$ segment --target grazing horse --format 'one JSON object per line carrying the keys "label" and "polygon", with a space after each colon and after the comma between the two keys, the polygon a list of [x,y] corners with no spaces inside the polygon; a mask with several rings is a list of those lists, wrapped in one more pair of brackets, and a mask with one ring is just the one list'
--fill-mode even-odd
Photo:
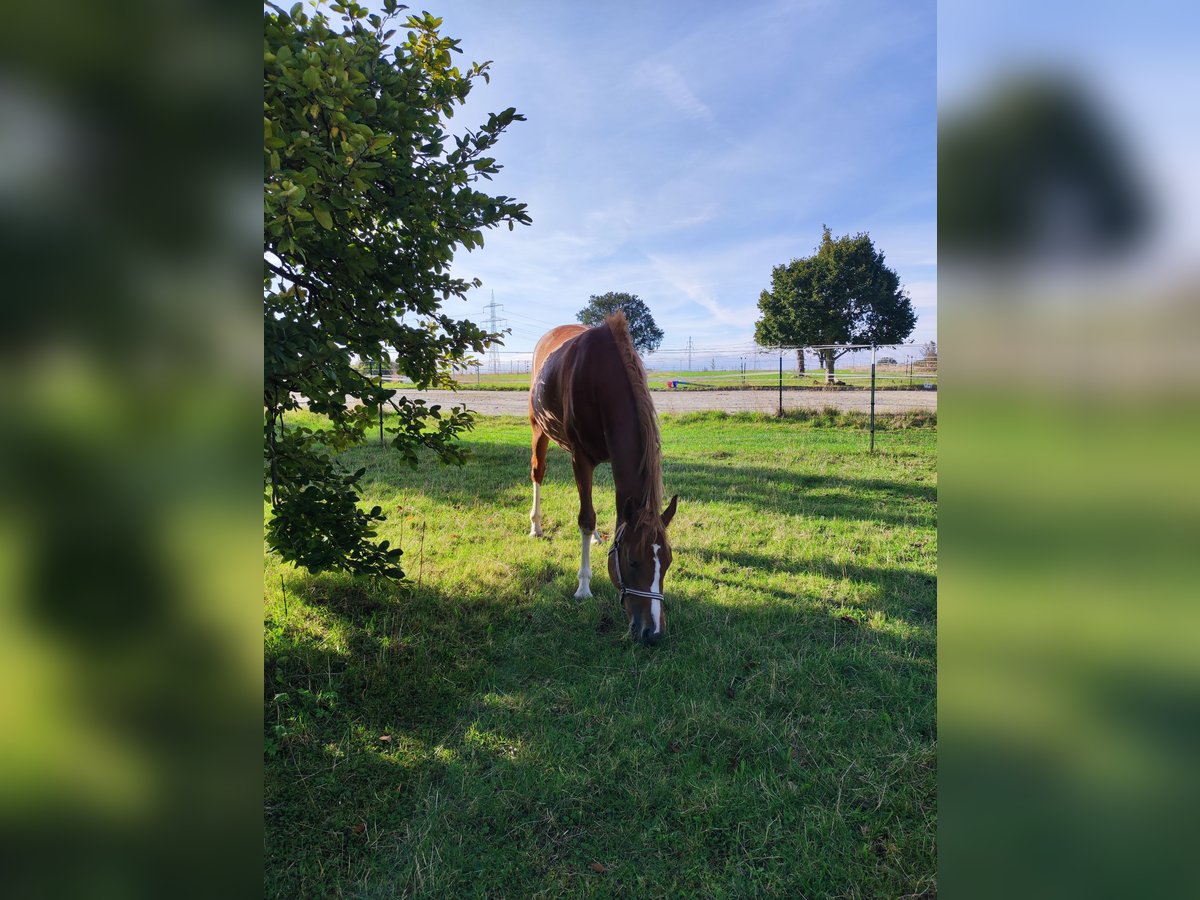
{"label": "grazing horse", "polygon": [[593,470],[600,462],[611,461],[616,493],[617,524],[608,556],[608,568],[629,623],[631,636],[645,644],[657,643],[666,627],[662,582],[673,559],[666,529],[677,510],[677,495],[660,515],[663,494],[658,426],[643,367],[630,337],[625,314],[618,312],[599,326],[565,325],[556,327],[541,338],[534,351],[529,401],[532,430],[533,501],[530,536],[542,536],[540,490],[546,471],[546,455],[550,438],[570,453],[580,502],[581,562],[575,599],[591,597],[590,543],[602,543],[596,531],[596,516],[592,501]]}

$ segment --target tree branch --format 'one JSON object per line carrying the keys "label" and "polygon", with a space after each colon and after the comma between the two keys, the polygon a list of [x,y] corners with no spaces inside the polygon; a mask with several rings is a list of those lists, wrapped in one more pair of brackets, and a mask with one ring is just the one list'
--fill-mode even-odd
{"label": "tree branch", "polygon": [[272,263],[268,260],[264,258],[264,262],[267,268],[280,277],[286,279],[294,284],[298,284],[316,292],[321,293],[328,290],[328,287],[320,284],[305,276],[294,274],[283,268]]}

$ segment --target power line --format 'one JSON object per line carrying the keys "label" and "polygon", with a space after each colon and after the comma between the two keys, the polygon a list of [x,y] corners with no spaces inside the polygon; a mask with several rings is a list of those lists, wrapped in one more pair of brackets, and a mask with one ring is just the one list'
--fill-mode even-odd
{"label": "power line", "polygon": [[508,315],[525,321],[529,323],[550,328],[555,327],[558,323],[551,322],[533,317],[520,313],[509,313]]}

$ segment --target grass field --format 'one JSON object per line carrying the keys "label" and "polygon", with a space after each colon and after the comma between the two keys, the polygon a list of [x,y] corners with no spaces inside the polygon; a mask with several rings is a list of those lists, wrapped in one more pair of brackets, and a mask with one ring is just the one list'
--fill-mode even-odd
{"label": "grass field", "polygon": [[[411,583],[401,586],[305,575],[267,556],[265,609],[266,893],[270,896],[696,896],[867,897],[935,894],[936,426],[893,422],[870,456],[858,419],[826,415],[784,419],[704,413],[663,420],[665,489],[682,497],[671,531],[675,561],[666,580],[669,635],[654,649],[632,644],[600,556],[591,601],[573,601],[579,550],[576,497],[567,455],[552,445],[543,502],[545,539],[528,538],[528,423],[486,418],[468,438],[475,457],[461,470],[428,463],[413,471],[372,445],[347,452],[350,465],[368,467],[365,503],[382,505],[391,517],[381,535],[402,546]],[[596,504],[603,533],[613,526],[611,475],[597,469]]]}
{"label": "grass field", "polygon": [[[744,375],[736,370],[714,371],[647,371],[650,390],[669,390],[668,381],[689,382],[676,390],[759,387],[765,388],[776,387],[780,381],[777,370],[748,370]],[[460,389],[504,390],[525,391],[529,389],[530,376],[526,373],[481,373],[477,378],[473,375],[457,375]],[[920,388],[924,384],[937,384],[937,374],[915,370],[910,378],[904,367],[880,367],[877,371],[877,390]],[[784,387],[822,388],[825,381],[823,371],[810,369],[802,379],[793,368],[784,368]],[[870,386],[870,367],[835,370],[835,376],[851,387],[865,388]],[[397,383],[390,383],[394,387],[403,387]]]}

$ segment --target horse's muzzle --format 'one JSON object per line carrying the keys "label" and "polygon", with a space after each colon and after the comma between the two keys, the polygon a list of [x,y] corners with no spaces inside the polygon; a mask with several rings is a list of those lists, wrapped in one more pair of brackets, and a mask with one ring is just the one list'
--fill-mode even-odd
{"label": "horse's muzzle", "polygon": [[652,625],[643,626],[639,626],[638,622],[631,625],[631,636],[640,643],[646,646],[651,646],[657,644],[660,640],[662,636],[662,632],[655,632]]}

